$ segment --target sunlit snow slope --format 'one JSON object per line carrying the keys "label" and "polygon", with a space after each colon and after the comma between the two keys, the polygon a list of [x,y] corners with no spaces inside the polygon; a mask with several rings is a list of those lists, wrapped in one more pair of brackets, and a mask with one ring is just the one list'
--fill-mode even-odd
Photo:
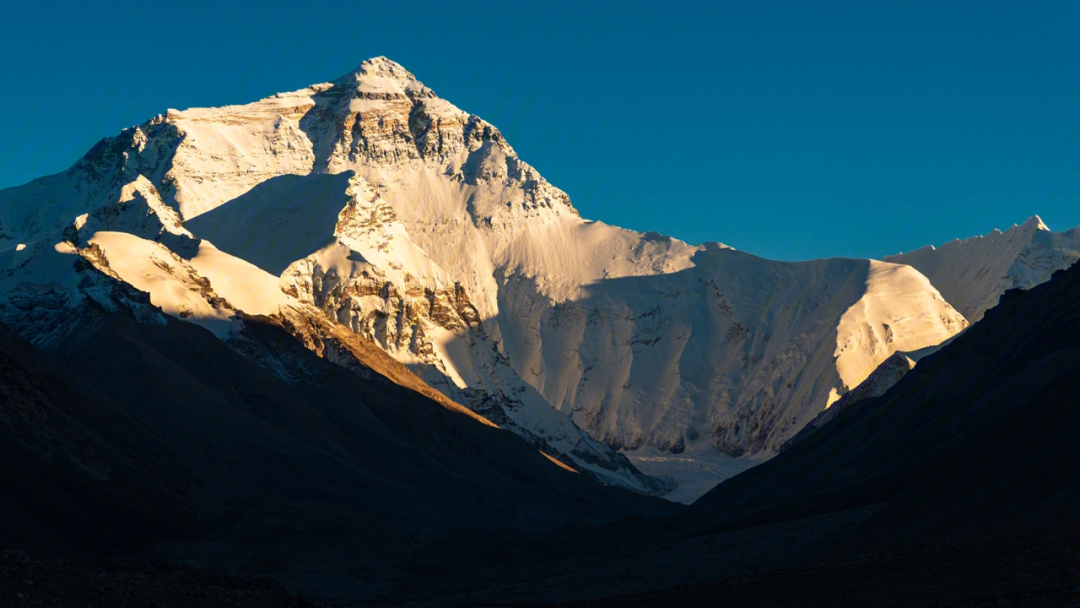
{"label": "sunlit snow slope", "polygon": [[968,325],[922,274],[909,266],[865,260],[833,259],[794,263],[768,261],[715,243],[694,246],[654,233],[638,233],[581,218],[565,195],[519,158],[495,127],[439,98],[397,63],[377,57],[337,80],[245,105],[169,112],[100,143],[68,171],[0,192],[0,261],[9,271],[0,286],[8,295],[6,315],[50,289],[75,289],[52,270],[67,257],[104,258],[118,277],[145,292],[167,313],[203,324],[225,338],[234,312],[319,316],[373,342],[450,398],[604,480],[652,493],[671,487],[641,474],[615,449],[767,457],[837,397],[858,384],[892,353],[935,345]]}
{"label": "sunlit snow slope", "polygon": [[1012,288],[1028,289],[1049,280],[1054,271],[1069,267],[1080,258],[1080,227],[1061,233],[1051,232],[1038,216],[1033,216],[1021,225],[1015,225],[1003,232],[996,229],[985,236],[978,236],[963,240],[956,239],[937,248],[928,246],[910,252],[884,257],[886,261],[913,266],[928,277],[945,298],[972,323],[981,319],[986,310],[996,305],[1001,294]]}

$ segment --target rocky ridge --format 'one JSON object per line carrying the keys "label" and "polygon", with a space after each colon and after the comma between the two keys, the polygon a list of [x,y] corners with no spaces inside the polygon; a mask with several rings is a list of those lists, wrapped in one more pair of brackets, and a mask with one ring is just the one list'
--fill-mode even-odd
{"label": "rocky ridge", "polygon": [[910,252],[884,257],[885,261],[910,265],[926,275],[948,301],[972,323],[981,319],[986,311],[995,306],[1004,292],[1012,288],[1029,289],[1048,280],[1055,271],[1068,268],[1080,258],[1080,227],[1054,234],[1036,214],[1020,225],[1015,225],[1004,232],[995,229],[986,235],[961,240],[957,239],[936,248],[932,244]]}

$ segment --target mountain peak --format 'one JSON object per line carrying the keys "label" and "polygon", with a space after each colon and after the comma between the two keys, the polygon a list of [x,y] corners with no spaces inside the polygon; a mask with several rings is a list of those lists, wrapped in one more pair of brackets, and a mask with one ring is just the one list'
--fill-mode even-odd
{"label": "mountain peak", "polygon": [[379,56],[365,60],[356,68],[349,75],[379,77],[390,78],[401,81],[416,81],[415,76],[398,63],[391,60],[384,56]]}
{"label": "mountain peak", "polygon": [[1022,225],[1023,228],[1033,228],[1039,230],[1049,231],[1049,228],[1042,220],[1039,215],[1033,215],[1027,220]]}
{"label": "mountain peak", "polygon": [[354,85],[362,98],[387,99],[398,97],[435,97],[434,93],[417,80],[415,76],[399,64],[383,56],[366,59],[354,70],[334,81],[334,85]]}

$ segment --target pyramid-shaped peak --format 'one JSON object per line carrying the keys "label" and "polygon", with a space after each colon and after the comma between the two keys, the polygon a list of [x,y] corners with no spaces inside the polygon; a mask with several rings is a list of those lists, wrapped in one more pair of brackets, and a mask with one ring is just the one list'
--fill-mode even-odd
{"label": "pyramid-shaped peak", "polygon": [[338,79],[336,83],[370,83],[382,81],[396,82],[403,87],[414,83],[421,86],[414,75],[399,64],[385,57],[380,56],[363,61],[358,67]]}
{"label": "pyramid-shaped peak", "polygon": [[335,85],[355,86],[362,97],[386,98],[402,95],[412,98],[423,97],[434,97],[434,93],[417,80],[414,75],[399,64],[383,56],[364,60],[357,68],[335,81]]}
{"label": "pyramid-shaped peak", "polygon": [[403,81],[416,81],[415,76],[398,63],[391,60],[384,56],[380,56],[364,60],[352,73],[364,76],[370,76],[390,78]]}
{"label": "pyramid-shaped peak", "polygon": [[1029,219],[1025,221],[1022,227],[1027,228],[1032,228],[1038,230],[1050,231],[1049,227],[1042,221],[1042,219],[1037,215],[1032,215]]}

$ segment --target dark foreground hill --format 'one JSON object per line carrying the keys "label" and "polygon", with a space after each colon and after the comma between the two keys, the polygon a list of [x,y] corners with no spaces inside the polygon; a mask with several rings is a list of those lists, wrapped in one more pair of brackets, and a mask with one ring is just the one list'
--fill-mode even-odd
{"label": "dark foreground hill", "polygon": [[861,608],[867,606],[925,606],[948,607],[995,606],[1074,607],[1080,604],[1080,524],[1040,526],[910,546],[879,553],[865,554],[787,569],[769,571],[648,592],[563,604],[561,608],[646,608],[665,606],[708,608],[719,606],[785,608]]}
{"label": "dark foreground hill", "polygon": [[297,575],[302,572],[325,573],[330,565],[378,562],[382,549],[456,530],[516,529],[547,530],[573,522],[603,522],[629,515],[671,513],[673,504],[603,485],[554,463],[520,438],[373,373],[358,374],[316,356],[269,320],[247,319],[227,344],[203,329],[153,312],[134,300],[113,299],[110,311],[88,299],[71,331],[46,354],[0,325],[0,457],[0,543],[42,555],[94,560],[138,554],[157,562],[183,562],[244,574]]}
{"label": "dark foreground hill", "polygon": [[159,567],[135,561],[112,564],[107,570],[71,560],[31,558],[24,551],[9,549],[0,553],[0,606],[41,606],[51,608],[81,608],[101,606],[111,608],[317,608],[318,604],[305,600],[303,596],[290,593],[276,581],[267,578],[233,577],[184,567]]}

